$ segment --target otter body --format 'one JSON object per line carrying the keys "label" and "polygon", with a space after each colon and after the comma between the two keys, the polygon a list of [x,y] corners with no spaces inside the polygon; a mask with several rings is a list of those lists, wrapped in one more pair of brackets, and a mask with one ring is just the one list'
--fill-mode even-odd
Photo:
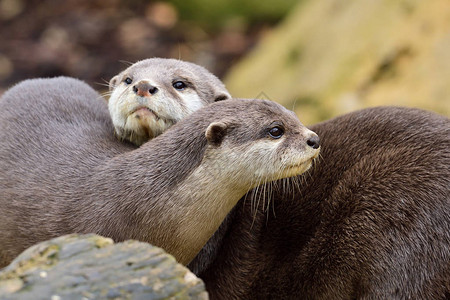
{"label": "otter body", "polygon": [[450,299],[450,121],[445,117],[416,109],[385,107],[368,109],[348,114],[310,127],[321,137],[321,156],[310,171],[297,181],[281,182],[275,185],[270,195],[261,188],[249,195],[253,198],[272,198],[274,213],[252,212],[249,202],[242,199],[190,266],[204,281],[212,299]]}
{"label": "otter body", "polygon": [[196,64],[174,59],[152,58],[140,61],[132,65],[111,79],[109,84],[111,95],[108,102],[108,106],[114,126],[116,136],[121,140],[130,142],[138,146],[162,133],[178,121],[207,104],[231,98],[223,83],[219,79],[204,68]]}
{"label": "otter body", "polygon": [[136,149],[115,139],[111,132],[113,126],[105,103],[98,99],[99,95],[87,85],[75,79],[61,77],[53,79],[40,79],[25,81],[6,92],[0,102],[0,266],[7,264],[24,249],[38,242],[69,233],[96,233],[121,241],[127,239],[136,239],[160,246],[173,255],[182,263],[186,264],[194,257],[220,224],[226,215],[242,196],[257,184],[299,174],[307,170],[318,153],[317,136],[300,123],[293,113],[272,102],[256,100],[230,100],[212,104],[194,113],[188,118],[175,125],[164,134]]}

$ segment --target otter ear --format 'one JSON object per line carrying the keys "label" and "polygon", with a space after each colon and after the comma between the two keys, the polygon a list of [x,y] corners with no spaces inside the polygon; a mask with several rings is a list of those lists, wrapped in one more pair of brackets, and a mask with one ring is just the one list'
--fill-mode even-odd
{"label": "otter ear", "polygon": [[221,122],[212,122],[208,127],[205,133],[206,138],[208,142],[209,143],[216,146],[219,146],[222,142],[226,134],[227,130],[227,126],[225,123]]}
{"label": "otter ear", "polygon": [[117,85],[119,81],[119,76],[117,75],[113,77],[109,82],[109,91],[112,91]]}
{"label": "otter ear", "polygon": [[216,93],[214,97],[214,102],[215,102],[231,99],[231,95],[227,92],[225,91],[221,91],[217,93]]}

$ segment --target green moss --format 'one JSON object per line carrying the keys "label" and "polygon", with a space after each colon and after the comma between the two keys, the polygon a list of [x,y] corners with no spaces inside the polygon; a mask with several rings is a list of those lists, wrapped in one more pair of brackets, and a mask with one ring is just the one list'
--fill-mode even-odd
{"label": "green moss", "polygon": [[291,101],[292,105],[295,106],[300,105],[307,106],[311,106],[316,107],[320,106],[320,102],[318,98],[311,96],[302,96]]}
{"label": "green moss", "polygon": [[290,49],[287,55],[285,65],[286,63],[286,67],[294,67],[300,61],[302,53],[302,50],[300,46]]}
{"label": "green moss", "polygon": [[205,30],[216,31],[227,24],[230,20],[238,18],[243,19],[245,23],[252,24],[264,21],[265,23],[270,22],[276,22],[280,20],[291,10],[294,5],[298,3],[298,0],[280,0],[275,2],[271,1],[245,0],[217,0],[213,1],[205,0],[194,0],[190,1],[178,0],[168,0],[177,8],[181,21],[187,21],[194,22],[201,25]]}
{"label": "green moss", "polygon": [[290,100],[286,102],[285,107],[294,111],[299,116],[301,121],[305,124],[310,124],[327,119],[331,118],[333,116],[333,112],[330,108],[326,106],[321,102],[320,98],[310,95],[304,95]]}

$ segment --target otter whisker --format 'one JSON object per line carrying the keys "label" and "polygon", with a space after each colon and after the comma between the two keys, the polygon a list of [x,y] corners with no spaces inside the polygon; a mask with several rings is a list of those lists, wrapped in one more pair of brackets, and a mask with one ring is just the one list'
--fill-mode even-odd
{"label": "otter whisker", "polygon": [[110,87],[109,82],[104,79],[101,79],[105,82],[94,82],[95,85],[99,85],[102,86],[110,88],[108,87]]}
{"label": "otter whisker", "polygon": [[130,66],[134,64],[134,63],[129,61],[123,60],[119,60],[119,62],[128,66]]}
{"label": "otter whisker", "polygon": [[324,160],[323,156],[321,152],[319,152],[318,159],[319,157],[319,161],[324,161]]}
{"label": "otter whisker", "polygon": [[[247,192],[244,197],[244,207],[247,200],[247,197],[249,197],[253,198],[254,197],[255,189],[259,186],[255,185],[257,181],[257,179],[253,178],[252,177],[251,184],[251,185],[249,186],[254,187],[248,191]],[[250,200],[251,202],[251,199]]]}
{"label": "otter whisker", "polygon": [[122,98],[123,95],[127,92],[128,92],[128,91],[131,87],[132,86],[128,86],[119,94],[118,98]]}
{"label": "otter whisker", "polygon": [[[258,199],[256,200],[253,199],[252,208],[255,212],[255,216],[256,218],[256,213],[258,209],[260,200],[261,200],[262,186],[262,184],[263,182],[261,177],[259,177],[258,182],[257,192],[256,195],[258,195]],[[261,188],[261,192],[260,190]]]}
{"label": "otter whisker", "polygon": [[276,218],[275,207],[275,201],[273,197],[273,190],[270,192],[272,192],[271,195],[270,202],[272,202],[272,210],[274,218]]}
{"label": "otter whisker", "polygon": [[[253,214],[254,208],[254,200],[255,194],[257,194],[258,193],[259,185],[258,183],[254,189],[253,188],[253,193],[251,195],[250,202],[251,214]],[[254,182],[257,182],[257,178],[256,181]]]}
{"label": "otter whisker", "polygon": [[[258,177],[258,184],[255,195],[254,196],[259,195],[258,199],[256,202],[254,198],[253,196],[252,198],[251,212],[253,216],[252,221],[251,228],[252,228],[257,216],[258,212],[258,207],[261,196],[259,190],[262,183],[262,177]],[[258,202],[258,205],[255,203]],[[254,210],[254,214],[253,212]]]}
{"label": "otter whisker", "polygon": [[271,188],[272,181],[266,181],[265,186],[265,195],[267,195],[267,200],[265,196],[264,201],[265,204],[266,202],[268,203],[264,205],[266,206],[266,211],[268,211],[270,207],[271,193]]}
{"label": "otter whisker", "polygon": [[[262,209],[264,210],[263,211],[266,215],[266,224],[268,221],[268,214],[270,205],[269,201],[270,203],[270,197],[267,193],[267,207]],[[265,185],[265,193],[266,193],[268,189],[268,185],[271,183],[266,182]],[[266,200],[264,196],[264,202],[263,206],[265,206]]]}
{"label": "otter whisker", "polygon": [[301,191],[300,178],[304,175],[298,175],[293,177],[292,177],[290,181],[291,185],[290,183],[291,190],[289,191],[292,195],[292,199],[294,202],[295,198],[295,191]]}
{"label": "otter whisker", "polygon": [[255,205],[256,210],[259,210],[260,208],[260,203],[263,202],[264,202],[265,196],[265,181],[263,177],[261,175],[260,180],[260,194],[256,203],[256,207]]}
{"label": "otter whisker", "polygon": [[282,192],[288,195],[291,194],[292,196],[291,195],[291,200],[294,201],[294,194],[292,192],[292,188],[294,183],[293,182],[295,177],[291,177],[286,179],[287,191],[284,191]]}
{"label": "otter whisker", "polygon": [[[250,202],[251,214],[253,214],[253,206],[254,200],[253,200],[255,196],[255,193],[257,193],[258,187],[259,187],[257,183],[254,189],[253,189],[251,194],[250,195]],[[255,179],[255,184],[257,181],[257,179]]]}
{"label": "otter whisker", "polygon": [[267,210],[269,210],[270,206],[270,204],[272,197],[271,198],[272,194],[272,187],[273,181],[271,181],[266,183],[267,187]]}
{"label": "otter whisker", "polygon": [[310,180],[312,177],[312,169],[314,168],[310,168],[306,173],[306,177],[307,175]]}
{"label": "otter whisker", "polygon": [[290,178],[288,177],[289,178],[284,178],[283,181],[283,188],[282,193],[286,195],[289,195],[291,189],[290,182]]}
{"label": "otter whisker", "polygon": [[284,194],[288,193],[289,195],[290,190],[290,186],[289,182],[290,184],[289,178],[285,178],[284,180],[283,178],[283,194]]}
{"label": "otter whisker", "polygon": [[100,99],[104,101],[109,101],[110,96],[111,98],[111,93],[109,92],[104,92],[106,93],[102,93],[98,98],[97,96],[97,100],[101,100]]}
{"label": "otter whisker", "polygon": [[108,97],[112,95],[112,92],[111,91],[107,91],[102,93],[101,92],[101,96],[105,97],[108,96]]}
{"label": "otter whisker", "polygon": [[[272,183],[274,182],[269,182],[268,193],[269,191],[268,198],[267,208],[266,215],[266,222],[268,222],[269,218],[270,206],[272,205],[270,205],[272,201]],[[275,216],[274,203],[272,206],[272,207],[273,214],[275,218]]]}
{"label": "otter whisker", "polygon": [[247,197],[250,197],[250,206],[253,202],[252,200],[255,195],[255,189],[259,188],[258,187],[258,186],[254,184],[256,184],[256,179],[253,177],[251,181],[251,185],[249,186],[254,187],[246,193],[245,192],[244,203],[244,207],[247,200]]}
{"label": "otter whisker", "polygon": [[108,97],[102,94],[98,96],[97,96],[95,100],[100,100],[105,101],[108,99],[104,99]]}
{"label": "otter whisker", "polygon": [[[263,192],[262,211],[265,212],[266,195],[266,191],[267,183],[264,179],[263,183],[263,187],[262,188]],[[258,203],[258,209],[259,207],[259,201]]]}

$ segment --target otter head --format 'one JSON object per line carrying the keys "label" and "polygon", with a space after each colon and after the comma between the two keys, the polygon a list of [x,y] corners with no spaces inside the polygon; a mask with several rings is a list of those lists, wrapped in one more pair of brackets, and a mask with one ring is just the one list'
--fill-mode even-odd
{"label": "otter head", "polygon": [[263,183],[294,176],[309,170],[313,160],[319,155],[319,137],[300,122],[294,113],[274,102],[263,100],[251,100],[235,99],[219,103],[210,105],[211,109],[219,111],[223,118],[209,124],[205,132],[207,147],[204,155],[212,174],[219,174],[228,178],[231,183],[237,187],[241,185],[253,188]]}
{"label": "otter head", "polygon": [[195,64],[173,59],[152,58],[137,62],[116,76],[112,78],[109,84],[111,94],[108,105],[117,137],[122,140],[127,140],[139,146],[148,140],[157,136],[174,124],[193,112],[209,103],[229,99],[230,95],[223,84],[219,79],[204,68]]}

